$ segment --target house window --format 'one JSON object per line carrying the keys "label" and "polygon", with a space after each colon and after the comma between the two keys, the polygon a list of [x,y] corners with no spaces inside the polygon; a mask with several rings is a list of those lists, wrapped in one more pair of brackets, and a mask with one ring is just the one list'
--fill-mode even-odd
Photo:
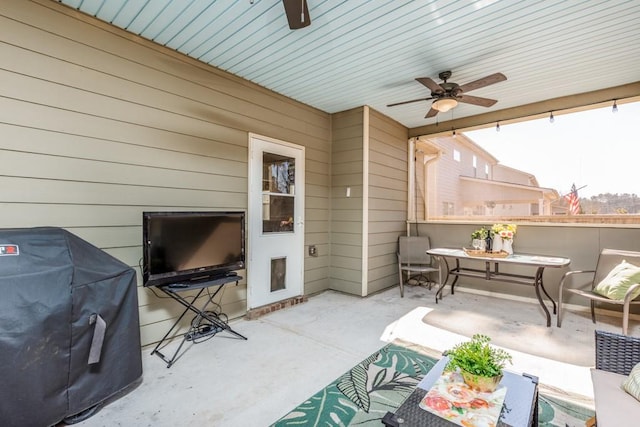
{"label": "house window", "polygon": [[449,216],[454,215],[454,203],[450,202],[443,202],[443,216]]}
{"label": "house window", "polygon": [[485,164],[485,178],[489,179],[489,165],[487,164]]}
{"label": "house window", "polygon": [[474,154],[472,158],[473,172],[473,176],[476,177],[477,177],[477,156],[475,155]]}
{"label": "house window", "polygon": [[462,161],[461,160],[461,154],[459,150],[455,149],[453,151],[453,159],[458,162]]}

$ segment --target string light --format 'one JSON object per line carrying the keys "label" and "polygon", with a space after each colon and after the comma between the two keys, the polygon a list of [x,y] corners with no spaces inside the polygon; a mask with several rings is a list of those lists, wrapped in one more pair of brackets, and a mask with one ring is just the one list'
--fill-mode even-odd
{"label": "string light", "polygon": [[614,100],[612,108],[612,112],[615,113],[619,112],[618,111],[617,100]]}
{"label": "string light", "polygon": [[550,112],[549,121],[550,123],[554,123],[555,119],[552,111]]}
{"label": "string light", "polygon": [[496,132],[500,132],[500,125],[499,120],[496,124]]}
{"label": "string light", "polygon": [[452,133],[452,135],[454,138],[458,135],[456,135],[456,130],[454,129]]}

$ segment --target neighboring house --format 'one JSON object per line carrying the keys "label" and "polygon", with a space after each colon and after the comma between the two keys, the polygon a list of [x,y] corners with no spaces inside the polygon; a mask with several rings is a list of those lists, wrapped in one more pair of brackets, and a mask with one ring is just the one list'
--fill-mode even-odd
{"label": "neighboring house", "polygon": [[[552,203],[560,198],[556,190],[540,187],[534,175],[499,164],[496,158],[462,133],[455,136],[444,136],[429,138],[421,138],[415,143],[416,149],[417,193],[426,195],[418,204],[423,203],[426,207],[426,218],[430,219],[448,216],[498,216],[502,215],[515,216],[552,215]],[[420,206],[419,211],[424,214],[425,209]]]}

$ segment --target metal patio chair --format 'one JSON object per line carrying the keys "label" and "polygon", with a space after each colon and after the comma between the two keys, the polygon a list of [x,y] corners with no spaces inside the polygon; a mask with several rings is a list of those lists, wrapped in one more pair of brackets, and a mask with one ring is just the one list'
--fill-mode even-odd
{"label": "metal patio chair", "polygon": [[429,273],[439,272],[439,268],[433,265],[432,257],[425,253],[430,247],[429,236],[400,236],[398,239],[398,247],[397,256],[399,276],[399,282],[401,297],[404,296],[404,283],[419,285],[426,284],[430,285],[434,282],[428,278]]}
{"label": "metal patio chair", "polygon": [[[569,292],[589,299],[592,319],[593,323],[596,323],[595,314],[595,303],[600,302],[619,305],[623,305],[623,318],[622,331],[624,335],[627,335],[628,327],[629,311],[630,305],[640,304],[640,299],[632,299],[633,293],[640,285],[640,284],[635,284],[630,287],[623,300],[615,300],[608,298],[593,291],[594,287],[604,279],[613,268],[625,260],[630,263],[640,267],[640,252],[611,249],[603,249],[600,254],[598,260],[595,270],[578,270],[566,272],[560,282],[559,289],[559,301],[558,306],[557,327],[561,326],[564,293]],[[578,287],[569,287],[567,283],[568,278],[575,275],[583,275],[591,280]]]}

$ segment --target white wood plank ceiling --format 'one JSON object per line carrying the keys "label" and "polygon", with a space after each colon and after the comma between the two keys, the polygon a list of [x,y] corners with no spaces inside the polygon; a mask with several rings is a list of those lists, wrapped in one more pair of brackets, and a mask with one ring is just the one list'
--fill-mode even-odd
{"label": "white wood plank ceiling", "polygon": [[[368,105],[411,128],[531,103],[640,81],[640,0],[475,0],[307,0],[312,24],[304,29],[290,30],[281,0],[57,0],[68,6],[287,96],[330,113]],[[498,103],[489,108],[463,104],[434,118],[424,119],[432,101],[423,101],[396,107],[386,107],[391,103],[431,96],[428,89],[415,81],[415,77],[430,77],[439,83],[438,73],[447,70],[454,72],[450,82],[467,83],[496,72],[504,73],[509,80],[474,91],[469,95],[498,99]]]}

